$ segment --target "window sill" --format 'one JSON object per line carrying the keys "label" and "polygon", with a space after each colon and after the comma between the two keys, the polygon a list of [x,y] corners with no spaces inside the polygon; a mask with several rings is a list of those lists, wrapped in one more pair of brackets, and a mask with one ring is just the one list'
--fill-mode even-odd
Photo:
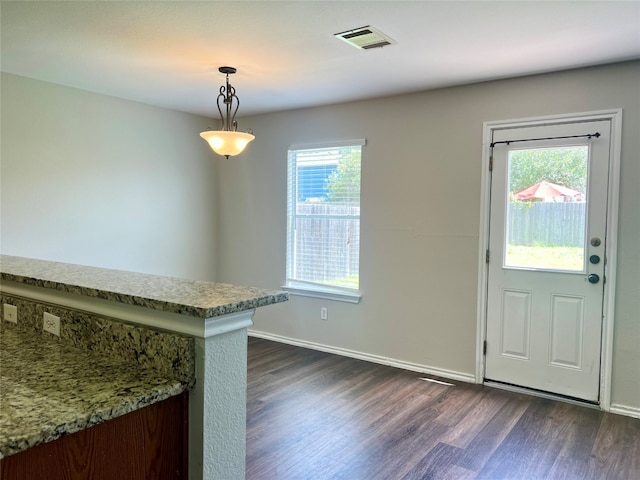
{"label": "window sill", "polygon": [[343,289],[327,287],[323,287],[314,285],[312,286],[304,284],[290,284],[280,287],[284,290],[287,291],[293,295],[301,296],[346,302],[355,304],[359,303],[362,296],[360,292],[356,291],[351,291]]}

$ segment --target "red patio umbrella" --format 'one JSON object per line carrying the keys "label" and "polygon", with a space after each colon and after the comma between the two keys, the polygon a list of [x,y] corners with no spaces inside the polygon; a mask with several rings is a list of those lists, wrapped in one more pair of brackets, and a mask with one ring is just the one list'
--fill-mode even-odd
{"label": "red patio umbrella", "polygon": [[528,200],[536,198],[539,199],[548,199],[559,196],[568,197],[573,197],[580,194],[581,192],[559,185],[545,181],[541,181],[518,192],[513,195],[513,198],[517,200]]}

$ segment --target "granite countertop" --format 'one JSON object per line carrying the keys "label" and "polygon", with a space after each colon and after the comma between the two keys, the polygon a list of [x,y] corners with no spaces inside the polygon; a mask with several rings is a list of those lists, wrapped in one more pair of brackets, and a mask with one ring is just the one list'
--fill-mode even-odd
{"label": "granite countertop", "polygon": [[248,310],[267,305],[287,301],[289,296],[286,292],[265,290],[257,288],[205,281],[198,281],[62,263],[4,255],[0,255],[0,268],[2,281],[9,281],[128,304],[201,318],[208,318]]}
{"label": "granite countertop", "polygon": [[191,387],[189,383],[166,373],[159,373],[151,368],[143,368],[131,362],[124,361],[119,357],[99,354],[50,339],[45,335],[0,325],[0,458],[25,450],[36,445],[50,441],[181,393]]}

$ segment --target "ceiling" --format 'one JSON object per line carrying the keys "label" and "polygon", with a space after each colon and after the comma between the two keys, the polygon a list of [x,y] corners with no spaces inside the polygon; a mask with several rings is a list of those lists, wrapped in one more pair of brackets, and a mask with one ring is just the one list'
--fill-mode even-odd
{"label": "ceiling", "polygon": [[[240,115],[269,112],[348,101],[640,58],[640,1],[275,1],[71,1],[1,1],[1,71],[205,116],[217,116],[215,99],[225,77],[217,71],[220,65],[236,66],[239,72],[230,79],[241,100]],[[370,24],[392,38],[397,44],[370,50],[359,50],[335,38],[333,34]]]}

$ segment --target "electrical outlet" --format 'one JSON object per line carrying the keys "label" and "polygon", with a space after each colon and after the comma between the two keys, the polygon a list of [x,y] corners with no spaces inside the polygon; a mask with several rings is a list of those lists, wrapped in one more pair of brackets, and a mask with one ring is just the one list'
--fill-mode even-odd
{"label": "electrical outlet", "polygon": [[16,323],[17,323],[17,306],[12,305],[8,304],[4,304],[4,319],[9,322]]}
{"label": "electrical outlet", "polygon": [[326,307],[322,307],[321,309],[320,316],[321,320],[327,320],[328,318],[328,310]]}
{"label": "electrical outlet", "polygon": [[47,312],[44,312],[43,319],[43,330],[60,337],[60,318]]}

